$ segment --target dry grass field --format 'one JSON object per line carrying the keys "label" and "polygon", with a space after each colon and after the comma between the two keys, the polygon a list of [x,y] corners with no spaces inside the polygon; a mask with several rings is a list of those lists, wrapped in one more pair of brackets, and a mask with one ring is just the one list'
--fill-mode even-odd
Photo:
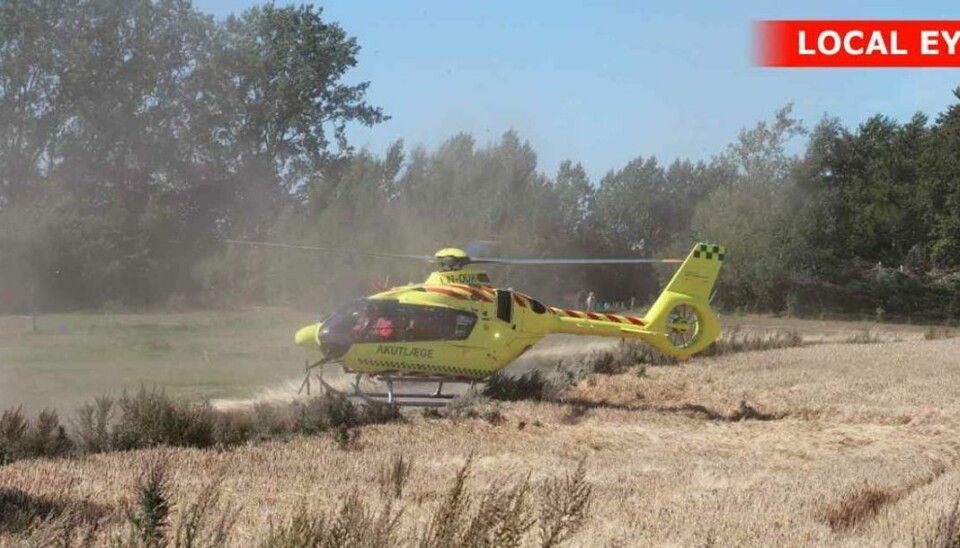
{"label": "dry grass field", "polygon": [[[133,503],[135,484],[145,464],[161,453],[167,461],[176,517],[215,476],[222,474],[222,496],[217,510],[236,517],[229,544],[255,545],[299,508],[334,511],[349,494],[356,493],[373,508],[381,504],[381,471],[400,453],[413,462],[409,481],[396,505],[404,510],[397,527],[399,537],[408,540],[425,528],[443,500],[459,467],[473,456],[468,486],[478,492],[490,485],[512,485],[528,477],[534,490],[550,479],[572,471],[584,457],[592,493],[587,520],[568,546],[933,546],[960,493],[960,339],[924,340],[922,328],[886,329],[878,339],[902,341],[867,344],[829,343],[692,360],[680,366],[648,367],[644,374],[593,375],[568,390],[565,403],[480,403],[479,418],[435,419],[412,413],[406,423],[363,427],[359,440],[343,449],[329,435],[268,442],[227,450],[166,449],[97,455],[80,458],[16,462],[0,468],[0,488],[17,488],[36,496],[83,501],[114,517]],[[123,519],[105,517],[96,538],[104,543],[125,530]],[[817,337],[817,324],[792,322],[808,336]],[[824,340],[843,339],[829,332],[820,325]],[[570,341],[563,341],[558,353],[568,354]],[[850,334],[863,329],[851,323]],[[8,534],[0,542],[14,543]]]}
{"label": "dry grass field", "polygon": [[[137,389],[141,384],[161,386],[171,395],[193,398],[241,400],[285,393],[299,382],[301,364],[307,356],[291,343],[295,329],[318,318],[318,314],[281,308],[264,308],[244,311],[210,311],[136,314],[86,313],[39,316],[35,333],[28,317],[0,317],[0,410],[16,405],[33,414],[48,406],[65,414],[96,396]],[[772,330],[799,332],[808,342],[843,341],[868,331],[883,340],[922,340],[927,327],[851,322],[802,320],[748,316],[720,318],[726,331],[762,332]],[[537,354],[510,366],[513,371],[524,371],[552,356],[560,359],[616,344],[610,340],[557,336],[538,344]]]}

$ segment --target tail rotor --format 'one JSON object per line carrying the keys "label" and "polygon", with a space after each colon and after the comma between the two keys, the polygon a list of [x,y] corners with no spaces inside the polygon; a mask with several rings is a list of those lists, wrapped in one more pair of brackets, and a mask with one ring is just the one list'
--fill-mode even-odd
{"label": "tail rotor", "polygon": [[671,342],[676,348],[681,349],[687,348],[695,343],[700,333],[700,319],[695,309],[688,305],[684,304],[680,304],[672,308],[668,316],[666,325],[668,336]]}

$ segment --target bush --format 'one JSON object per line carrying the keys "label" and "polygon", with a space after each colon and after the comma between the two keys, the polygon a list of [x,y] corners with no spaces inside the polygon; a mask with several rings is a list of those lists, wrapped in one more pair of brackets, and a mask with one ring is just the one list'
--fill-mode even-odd
{"label": "bush", "polygon": [[5,464],[27,456],[25,448],[25,441],[27,437],[28,424],[23,414],[21,406],[16,408],[4,410],[0,418],[0,464]]}
{"label": "bush", "polygon": [[167,475],[166,463],[163,457],[157,457],[148,462],[142,472],[136,487],[136,502],[133,508],[127,510],[127,519],[130,526],[130,545],[137,546],[158,547],[166,544],[165,540],[169,523],[169,516],[172,506]]}
{"label": "bush", "polygon": [[297,416],[295,426],[295,432],[305,434],[315,434],[342,427],[350,428],[359,424],[359,418],[356,407],[343,395],[326,395],[317,398],[313,398],[304,404],[298,404]]}
{"label": "bush", "polygon": [[352,429],[363,425],[387,423],[402,420],[399,406],[380,402],[374,402],[358,405],[345,396],[337,394],[325,394],[309,400],[305,403],[294,403],[295,415],[293,431],[297,433],[308,434],[314,434],[329,431],[338,431],[344,429]]}
{"label": "bush", "polygon": [[95,399],[94,403],[87,403],[78,408],[75,420],[75,437],[78,449],[84,453],[99,453],[110,449],[110,422],[113,416],[114,401],[111,397],[103,396]]}
{"label": "bush", "polygon": [[940,328],[930,327],[924,332],[924,340],[935,340],[952,338],[956,336],[956,331],[945,327]]}
{"label": "bush", "polygon": [[111,435],[111,447],[116,450],[124,450],[145,448],[163,445],[173,446],[208,447],[214,444],[214,413],[209,404],[199,403],[179,402],[166,395],[164,391],[155,388],[148,390],[142,385],[136,395],[130,396],[125,392],[118,401],[119,415]]}
{"label": "bush", "polygon": [[864,330],[846,338],[845,342],[849,344],[874,344],[883,342],[878,333],[870,330]]}
{"label": "bush", "polygon": [[204,448],[213,446],[230,447],[249,442],[298,434],[309,435],[330,432],[343,448],[355,445],[361,426],[399,421],[403,419],[399,406],[376,402],[359,406],[341,395],[324,395],[286,406],[258,405],[248,410],[218,411],[205,402],[190,402],[173,399],[159,389],[142,387],[133,395],[125,393],[116,401],[106,396],[78,407],[73,423],[72,437],[67,434],[54,411],[43,410],[33,422],[27,420],[20,408],[7,409],[0,416],[0,465],[26,458],[62,456],[72,452],[86,454],[117,450],[129,450],[164,446]]}
{"label": "bush", "polygon": [[5,410],[0,417],[0,464],[4,464],[25,458],[52,457],[64,455],[73,450],[73,443],[60,423],[58,414],[54,411],[46,409],[40,412],[36,420],[31,423],[24,415],[21,407]]}
{"label": "bush", "polygon": [[46,409],[40,412],[36,420],[28,432],[25,441],[25,449],[27,454],[33,457],[51,457],[65,455],[73,449],[73,443],[68,437],[65,430],[60,423],[58,414],[52,410]]}
{"label": "bush", "polygon": [[890,268],[877,269],[873,265],[861,264],[854,261],[835,275],[836,280],[813,278],[796,279],[789,282],[787,293],[790,297],[791,312],[799,316],[809,316],[816,317],[825,313],[838,316],[863,317],[881,321],[909,321],[918,317],[928,322],[942,322],[956,317],[960,311],[960,286],[954,274],[940,277],[907,275]]}
{"label": "bush", "polygon": [[362,406],[358,425],[381,424],[403,421],[403,417],[400,406],[383,402],[368,402]]}
{"label": "bush", "polygon": [[468,419],[474,419],[479,418],[480,414],[478,409],[485,406],[490,402],[484,394],[471,390],[466,393],[454,399],[448,403],[445,409],[446,417],[456,420],[465,418]]}
{"label": "bush", "polygon": [[785,331],[775,331],[759,333],[741,333],[739,329],[735,329],[723,334],[709,347],[697,356],[719,356],[744,352],[788,348],[801,346],[805,343],[799,332],[795,330]]}
{"label": "bush", "polygon": [[488,378],[482,395],[495,400],[508,401],[530,400],[537,401],[545,400],[547,384],[546,378],[537,370],[516,376],[512,376],[502,372],[495,373]]}

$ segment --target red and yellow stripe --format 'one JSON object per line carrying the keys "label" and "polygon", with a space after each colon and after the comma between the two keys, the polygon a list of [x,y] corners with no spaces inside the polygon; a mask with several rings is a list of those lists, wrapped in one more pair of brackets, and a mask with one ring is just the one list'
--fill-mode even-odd
{"label": "red and yellow stripe", "polygon": [[632,315],[627,315],[604,313],[599,313],[584,311],[565,309],[555,307],[551,307],[550,311],[557,315],[605,322],[631,324],[638,326],[642,326],[646,324],[642,319]]}
{"label": "red and yellow stripe", "polygon": [[493,295],[492,291],[460,284],[450,284],[443,286],[425,286],[424,289],[429,292],[441,294],[463,300],[478,300],[487,303],[493,303],[492,299],[487,296],[488,293]]}
{"label": "red and yellow stripe", "polygon": [[494,302],[486,295],[486,292],[493,292],[488,289],[485,292],[483,288],[460,284],[450,284],[449,286],[469,294],[476,299],[488,303]]}

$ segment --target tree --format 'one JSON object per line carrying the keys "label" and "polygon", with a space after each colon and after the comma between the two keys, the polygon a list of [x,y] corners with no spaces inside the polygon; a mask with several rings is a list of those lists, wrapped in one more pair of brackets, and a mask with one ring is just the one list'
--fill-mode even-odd
{"label": "tree", "polygon": [[[956,268],[960,265],[960,104],[955,103],[937,118],[923,156],[924,187],[930,213],[932,243],[930,245],[930,254],[933,261],[940,266]],[[960,101],[960,86],[953,91],[955,97]]]}
{"label": "tree", "polygon": [[761,122],[751,129],[741,131],[736,142],[730,145],[725,156],[717,160],[717,170],[732,169],[735,174],[726,184],[721,184],[699,204],[692,223],[691,231],[697,241],[712,241],[725,244],[729,251],[721,276],[722,299],[730,306],[747,306],[761,310],[782,309],[784,305],[784,289],[789,279],[791,265],[795,260],[789,224],[784,221],[790,215],[793,178],[798,160],[785,149],[789,140],[806,132],[800,122],[791,116],[792,107],[788,105],[776,111],[773,123]]}
{"label": "tree", "polygon": [[270,4],[219,23],[180,0],[98,0],[84,2],[0,0],[0,149],[0,225],[14,221],[13,207],[42,216],[28,248],[42,244],[45,253],[32,252],[18,263],[28,264],[48,301],[89,307],[113,300],[129,304],[157,303],[173,293],[191,293],[199,289],[193,268],[217,249],[224,235],[263,235],[287,205],[303,200],[308,184],[353,152],[344,134],[348,123],[375,124],[387,119],[380,109],[365,103],[368,83],[346,84],[343,77],[355,64],[359,46],[339,25],[323,21],[320,11],[308,6],[277,8]]}

